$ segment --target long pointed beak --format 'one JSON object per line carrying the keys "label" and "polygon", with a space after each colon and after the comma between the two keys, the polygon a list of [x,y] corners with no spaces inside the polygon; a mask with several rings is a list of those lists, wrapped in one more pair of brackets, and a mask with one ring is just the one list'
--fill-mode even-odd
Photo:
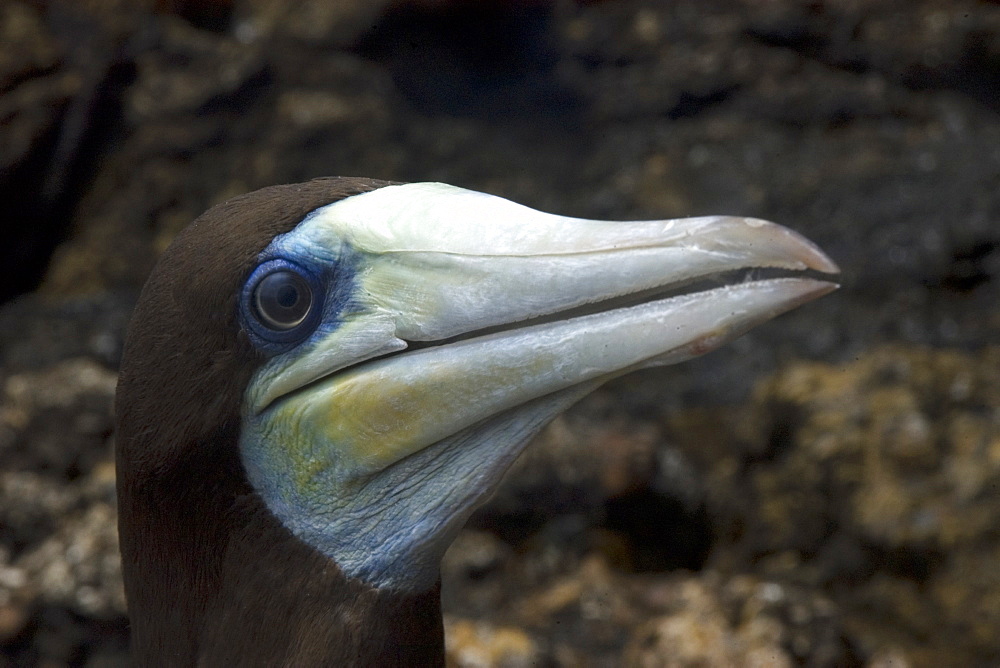
{"label": "long pointed beak", "polygon": [[[633,369],[679,361],[712,350],[758,324],[837,288],[835,284],[805,276],[754,281],[673,297],[655,297],[671,287],[723,272],[756,267],[835,274],[838,267],[808,240],[786,228],[760,220],[731,217],[629,222],[583,220],[545,214],[499,198],[439,184],[413,184],[383,188],[321,208],[293,232],[295,244],[318,248],[355,268],[351,303],[332,332],[312,343],[307,352],[267,366],[251,389],[251,406],[273,424],[307,425],[311,436],[297,440],[314,453],[316,441],[336,448],[336,464],[316,465],[329,476],[331,465],[346,479],[373,474],[408,456],[501,413],[578,385],[599,383]],[[637,304],[622,305],[622,298],[642,298]]]}
{"label": "long pointed beak", "polygon": [[393,315],[397,336],[408,341],[433,341],[492,326],[503,325],[623,295],[676,284],[707,275],[747,267],[771,267],[832,273],[840,270],[811,242],[791,230],[762,220],[717,216],[671,220],[622,222],[577,219],[543,213],[504,199],[442,184],[411,184],[385,189],[339,202],[320,213],[333,239],[347,240],[355,248],[377,258],[363,284],[380,308]]}

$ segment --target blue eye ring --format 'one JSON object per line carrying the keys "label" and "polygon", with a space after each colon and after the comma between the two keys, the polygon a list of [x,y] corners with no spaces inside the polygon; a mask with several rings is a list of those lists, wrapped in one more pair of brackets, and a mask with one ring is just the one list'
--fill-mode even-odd
{"label": "blue eye ring", "polygon": [[309,336],[316,328],[322,317],[324,294],[322,285],[313,273],[297,264],[281,258],[266,260],[256,267],[243,286],[240,304],[243,320],[254,342],[260,347],[278,351],[289,349]]}

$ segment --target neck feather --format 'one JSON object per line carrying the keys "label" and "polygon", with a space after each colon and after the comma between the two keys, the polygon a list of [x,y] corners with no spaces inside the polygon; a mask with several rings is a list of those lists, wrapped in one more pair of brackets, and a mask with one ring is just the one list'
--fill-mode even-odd
{"label": "neck feather", "polygon": [[120,529],[124,573],[132,630],[133,659],[137,665],[179,664],[184,665],[443,665],[444,654],[439,585],[424,593],[412,595],[379,589],[344,575],[337,564],[290,534],[271,514],[250,487],[235,456],[235,434],[229,435],[231,442],[187,449],[191,456],[181,465],[140,482],[123,470],[119,480]]}

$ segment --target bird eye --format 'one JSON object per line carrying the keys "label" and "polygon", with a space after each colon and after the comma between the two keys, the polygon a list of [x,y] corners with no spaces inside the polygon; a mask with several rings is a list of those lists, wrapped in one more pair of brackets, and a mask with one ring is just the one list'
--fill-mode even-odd
{"label": "bird eye", "polygon": [[322,292],[320,284],[310,272],[291,262],[281,259],[265,261],[254,270],[244,286],[241,305],[244,321],[258,346],[278,350],[297,343],[305,338],[314,330],[320,319],[322,307]]}
{"label": "bird eye", "polygon": [[265,276],[257,283],[253,293],[253,304],[257,317],[271,329],[282,331],[292,329],[301,324],[308,315],[312,304],[312,291],[307,281],[294,271],[278,270]]}

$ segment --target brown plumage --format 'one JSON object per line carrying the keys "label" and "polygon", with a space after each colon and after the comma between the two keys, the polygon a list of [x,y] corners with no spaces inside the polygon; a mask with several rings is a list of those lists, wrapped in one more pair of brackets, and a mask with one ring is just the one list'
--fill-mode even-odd
{"label": "brown plumage", "polygon": [[140,665],[392,665],[396,664],[433,665],[443,663],[443,634],[438,590],[419,596],[394,595],[345,577],[334,563],[291,535],[265,507],[244,476],[237,445],[241,396],[261,357],[237,325],[237,293],[260,252],[277,235],[292,229],[308,212],[327,203],[389,184],[368,179],[319,179],[304,184],[266,188],[212,208],[182,233],[154,270],[139,301],[128,336],[117,396],[117,446],[119,527],[135,664]]}
{"label": "brown plumage", "polygon": [[[766,221],[720,216],[661,221],[584,221],[544,214],[493,196],[435,183],[396,185],[381,181],[336,178],[261,190],[218,205],[182,232],[156,265],[139,299],[128,334],[117,395],[117,456],[120,542],[137,665],[440,665],[445,661],[439,575],[440,558],[468,515],[487,498],[522,449],[547,421],[603,382],[635,368],[682,361],[720,346],[753,326],[836,288],[836,284],[803,276],[760,280],[675,296],[657,293],[696,278],[756,266],[835,273],[836,265],[804,237]],[[640,304],[621,305],[621,296],[640,296]]]}

